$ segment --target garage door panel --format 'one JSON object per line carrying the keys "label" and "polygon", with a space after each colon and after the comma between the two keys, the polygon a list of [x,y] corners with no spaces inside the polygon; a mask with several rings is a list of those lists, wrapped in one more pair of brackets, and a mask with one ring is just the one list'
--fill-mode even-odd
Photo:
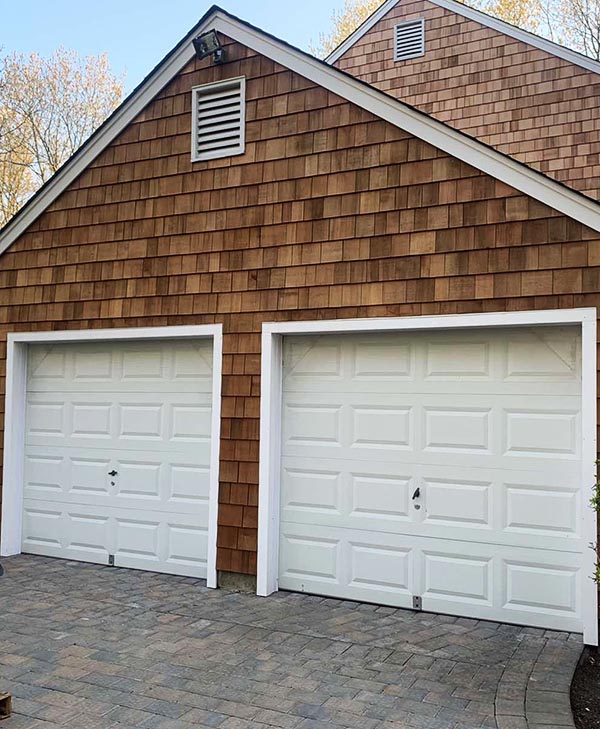
{"label": "garage door panel", "polygon": [[369,524],[371,529],[390,530],[390,521],[406,521],[410,519],[409,496],[412,491],[412,479],[367,472],[344,473],[332,471],[285,468],[282,481],[281,506],[284,518],[301,523],[344,523],[350,518],[356,523]]}
{"label": "garage door panel", "polygon": [[54,397],[43,394],[32,394],[28,397],[26,423],[26,444],[90,448],[163,448],[185,450],[189,448],[209,447],[211,434],[211,404],[209,396],[191,393],[184,401],[181,395],[167,394],[158,401],[156,395],[137,396],[135,401],[120,400],[115,403],[114,394],[95,395],[86,393],[85,398],[73,398],[60,402]]}
{"label": "garage door panel", "polygon": [[29,392],[59,391],[64,392],[105,392],[109,391],[128,392],[147,392],[152,383],[160,385],[161,392],[185,392],[190,391],[210,393],[212,386],[212,353],[205,343],[171,342],[167,348],[160,342],[122,342],[117,346],[107,347],[105,343],[88,343],[84,345],[37,345],[31,348],[28,364]]}
{"label": "garage door panel", "polygon": [[508,393],[529,392],[528,386],[540,393],[547,391],[547,383],[556,382],[577,395],[580,389],[581,375],[580,335],[573,327],[551,327],[541,328],[436,332],[417,332],[405,335],[404,342],[387,340],[377,334],[343,336],[329,335],[296,337],[287,341],[284,362],[284,387],[287,392],[326,392],[330,384],[342,391],[352,391],[355,379],[365,391],[381,389],[383,382],[393,381],[395,391],[412,392],[416,382],[427,391],[440,392],[452,382],[468,381],[470,392],[504,391]]}
{"label": "garage door panel", "polygon": [[108,518],[93,513],[87,514],[84,509],[75,510],[69,516],[58,503],[54,509],[46,504],[38,504],[32,502],[24,504],[23,521],[23,536],[22,549],[27,553],[103,564],[107,564],[109,551],[106,546],[110,531]]}
{"label": "garage door panel", "polygon": [[84,345],[31,346],[29,359],[24,478],[23,550],[42,554],[107,563],[111,554],[116,565],[198,576],[206,575],[211,429],[212,347],[210,343],[168,342],[104,343]]}
{"label": "garage door panel", "polygon": [[29,398],[27,403],[26,424],[26,438],[49,438],[54,441],[66,438],[67,426],[67,406],[65,402],[49,397],[44,400],[34,399]]}
{"label": "garage door panel", "polygon": [[307,382],[317,377],[321,380],[338,380],[343,377],[342,364],[342,342],[324,337],[298,337],[287,345],[286,354],[288,367],[285,376]]}
{"label": "garage door panel", "polygon": [[561,626],[566,630],[581,631],[581,615],[580,592],[582,575],[579,554],[505,546],[500,555],[494,545],[476,544],[462,544],[459,551],[456,542],[439,540],[434,548],[428,547],[422,550],[420,571],[423,577],[422,608],[431,611],[468,614],[474,617],[554,628]]}
{"label": "garage door panel", "polygon": [[378,338],[366,338],[356,340],[350,359],[348,370],[351,378],[359,381],[367,386],[369,381],[376,382],[387,380],[411,382],[415,376],[415,361],[413,345],[398,342],[382,341]]}
{"label": "garage door panel", "polygon": [[481,396],[465,393],[436,395],[415,393],[410,397],[391,392],[386,395],[363,393],[312,393],[300,398],[297,393],[285,393],[283,409],[283,455],[301,455],[301,448],[316,448],[315,457],[328,457],[327,448],[400,450],[423,451],[452,455],[496,457],[504,464],[503,456],[525,460],[554,458],[580,460],[580,399],[571,396],[527,395],[527,407],[522,407],[523,395],[516,397],[487,393],[486,400],[489,405],[481,407]]}
{"label": "garage door panel", "polygon": [[414,489],[414,479],[409,476],[385,475],[374,473],[354,472],[349,474],[349,517],[356,521],[368,519],[371,523],[380,523],[383,530],[389,530],[389,521],[400,521],[405,522],[411,519],[411,507],[410,496]]}
{"label": "garage door panel", "polygon": [[61,495],[67,481],[66,477],[67,461],[62,454],[53,455],[51,454],[31,453],[24,456],[24,489],[40,494],[49,495],[54,493]]}
{"label": "garage door panel", "polygon": [[562,409],[559,402],[553,402],[554,407],[536,408],[534,407],[504,410],[504,454],[508,456],[539,458],[557,458],[579,460],[581,455],[580,409]]}
{"label": "garage door panel", "polygon": [[533,479],[518,480],[504,481],[502,485],[503,506],[502,513],[504,518],[503,529],[507,532],[525,535],[528,540],[534,539],[539,536],[556,537],[564,548],[565,539],[578,540],[581,536],[581,492],[576,479],[571,482],[560,482],[556,485],[548,481],[536,484]]}
{"label": "garage door panel", "polygon": [[341,406],[335,403],[329,404],[324,404],[309,402],[303,404],[291,402],[285,405],[285,428],[284,441],[297,448],[326,448],[341,447]]}
{"label": "garage door panel", "polygon": [[[487,541],[496,544],[580,552],[586,547],[581,537],[581,519],[582,499],[579,483],[581,474],[570,466],[554,469],[551,474],[538,471],[504,471],[494,468],[453,467],[450,476],[448,465],[349,460],[329,459],[313,459],[309,468],[303,458],[285,457],[282,462],[280,494],[282,520],[301,524],[327,525],[385,532],[400,531],[407,534],[472,541]],[[411,498],[418,486],[420,495],[416,502]]]}
{"label": "garage door panel", "polygon": [[23,549],[29,553],[83,560],[108,564],[109,555],[113,555],[115,566],[129,567],[201,577],[205,576],[208,546],[208,534],[206,516],[200,521],[195,514],[171,514],[139,508],[127,511],[119,506],[107,506],[36,502],[28,499],[24,504],[23,525]]}
{"label": "garage door panel", "polygon": [[[428,609],[527,623],[572,630],[581,630],[580,607],[572,602],[582,583],[579,568],[586,545],[582,539],[581,448],[581,345],[578,327],[545,328],[293,337],[284,340],[283,421],[281,472],[281,586],[397,605],[406,604],[406,580],[399,577],[401,557],[393,550],[407,550],[413,576],[410,587]],[[310,550],[311,570],[302,561]],[[538,603],[526,591],[539,590]],[[532,574],[531,590],[525,575]]]}
{"label": "garage door panel", "polygon": [[61,536],[63,532],[62,525],[62,509],[59,503],[54,506],[45,502],[35,503],[25,502],[23,514],[23,547],[35,547],[59,549],[63,546]]}
{"label": "garage door panel", "polygon": [[279,587],[286,589],[292,589],[320,594],[334,594],[339,597],[408,607],[412,605],[413,575],[413,549],[405,538],[396,534],[374,534],[361,531],[281,522],[281,534]]}
{"label": "garage door panel", "polygon": [[575,616],[579,613],[578,596],[578,584],[580,580],[580,570],[575,566],[568,566],[562,558],[542,564],[537,560],[533,561],[530,554],[523,560],[509,559],[503,560],[505,609],[516,611],[542,612],[549,615],[562,614]]}
{"label": "garage door panel", "polygon": [[[32,553],[47,554],[51,556],[61,556],[76,557],[77,550],[85,552],[87,560],[105,562],[108,554],[107,545],[109,538],[109,516],[83,506],[67,509],[60,501],[53,504],[28,500],[24,504],[23,527],[23,548]],[[68,550],[67,555],[61,555],[60,550]]]}
{"label": "garage door panel", "polygon": [[283,461],[280,495],[282,514],[286,520],[309,523],[316,519],[331,520],[340,519],[342,523],[350,517],[357,522],[361,520],[387,530],[390,520],[406,520],[410,518],[409,499],[417,484],[409,472],[403,473],[395,462],[364,462],[359,460],[317,459],[309,466],[303,458],[286,457]]}
{"label": "garage door panel", "polygon": [[[493,480],[476,480],[472,478],[457,478],[424,476],[421,481],[423,492],[423,532],[430,525],[434,527],[444,527],[468,529],[485,530],[492,530],[494,526],[493,521]],[[475,539],[482,539],[481,534],[475,534]]]}
{"label": "garage door panel", "polygon": [[422,449],[426,451],[472,453],[480,455],[493,454],[493,429],[491,408],[469,408],[462,405],[458,407],[447,406],[443,407],[439,405],[423,405],[423,412]]}
{"label": "garage door panel", "polygon": [[341,482],[342,474],[338,471],[330,471],[317,468],[284,468],[283,474],[281,498],[283,510],[310,512],[311,516],[319,512],[324,512],[329,516],[331,511],[341,515]]}
{"label": "garage door panel", "polygon": [[504,374],[507,379],[529,381],[533,380],[546,382],[555,381],[562,383],[569,380],[581,382],[581,353],[579,332],[573,327],[547,327],[520,331],[515,329],[509,333],[506,343],[505,369]]}
{"label": "garage door panel", "polygon": [[491,608],[493,604],[493,583],[492,579],[493,565],[492,557],[476,554],[466,554],[459,544],[445,544],[440,542],[436,550],[422,549],[423,600],[427,599],[429,604],[438,600],[459,603],[466,606],[474,606]]}
{"label": "garage door panel", "polygon": [[460,337],[446,336],[437,337],[435,341],[424,341],[424,379],[429,380],[441,379],[446,383],[455,379],[466,380],[490,380],[493,376],[493,360],[490,354],[491,343],[476,336],[464,340]]}
{"label": "garage door panel", "polygon": [[[96,450],[72,450],[73,454],[55,458],[39,457],[34,450],[26,456],[24,474],[24,495],[26,499],[45,500],[51,503],[67,501],[71,503],[105,506],[113,503],[124,509],[136,509],[143,508],[171,513],[186,512],[198,514],[207,518],[210,477],[208,465],[199,465],[177,457],[166,459],[154,453],[153,459],[147,451],[131,451],[131,457],[95,458]],[[114,476],[108,475],[114,470],[118,473]]]}
{"label": "garage door panel", "polygon": [[397,594],[403,595],[405,600],[410,598],[411,566],[412,550],[408,547],[379,544],[369,537],[366,541],[349,541],[347,546],[350,576],[349,588],[360,591],[369,589],[384,592],[392,591]]}
{"label": "garage door panel", "polygon": [[305,580],[334,583],[340,582],[342,565],[340,563],[340,540],[331,535],[321,536],[318,529],[316,534],[303,534],[302,530],[290,525],[289,529],[285,525],[282,531],[281,558],[283,580],[289,578],[293,585],[295,580],[304,583]]}
{"label": "garage door panel", "polygon": [[412,408],[400,405],[385,405],[381,404],[363,405],[350,405],[350,448],[373,448],[403,450],[414,448],[414,436],[413,413]]}

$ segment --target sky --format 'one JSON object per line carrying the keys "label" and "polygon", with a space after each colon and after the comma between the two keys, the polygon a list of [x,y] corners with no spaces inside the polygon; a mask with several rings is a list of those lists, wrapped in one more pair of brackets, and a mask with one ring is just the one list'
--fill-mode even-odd
{"label": "sky", "polygon": [[[46,56],[61,45],[85,55],[96,55],[106,50],[113,70],[118,75],[125,74],[125,90],[130,91],[195,24],[212,4],[209,0],[101,0],[97,3],[84,0],[0,0],[0,47],[3,52],[38,52]],[[218,4],[235,15],[305,50],[311,40],[317,43],[319,33],[330,28],[332,11],[343,5],[343,0],[300,0],[296,2],[281,0],[221,0]]]}

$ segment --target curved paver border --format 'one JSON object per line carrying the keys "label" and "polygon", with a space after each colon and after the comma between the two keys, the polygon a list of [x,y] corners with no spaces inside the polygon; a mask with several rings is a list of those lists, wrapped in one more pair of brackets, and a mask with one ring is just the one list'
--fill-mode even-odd
{"label": "curved paver border", "polygon": [[525,635],[506,666],[498,685],[495,704],[496,721],[499,729],[575,729],[570,700],[570,685],[583,649],[580,636],[573,636],[563,640]]}

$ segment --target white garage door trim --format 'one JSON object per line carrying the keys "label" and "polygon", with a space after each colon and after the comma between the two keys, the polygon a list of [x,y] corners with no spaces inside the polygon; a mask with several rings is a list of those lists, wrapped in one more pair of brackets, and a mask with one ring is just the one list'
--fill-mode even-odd
{"label": "white garage door trim", "polygon": [[2,515],[0,526],[0,556],[16,555],[21,552],[23,495],[24,476],[23,471],[25,436],[25,416],[28,345],[45,343],[56,344],[98,342],[117,342],[183,339],[212,339],[213,374],[209,487],[209,508],[207,574],[207,586],[217,588],[216,552],[218,504],[222,361],[222,324],[204,325],[72,331],[9,333],[7,340],[7,358],[5,414]]}
{"label": "white garage door trim", "polygon": [[[332,333],[398,332],[425,330],[437,331],[478,327],[524,327],[567,324],[579,324],[581,328],[582,347],[582,483],[591,485],[595,482],[596,438],[596,326],[597,312],[595,308],[415,317],[264,323],[262,331],[260,450],[258,540],[257,595],[266,596],[278,590],[280,496],[279,491],[282,421],[282,361],[284,336]],[[591,577],[595,569],[595,556],[592,549],[587,549],[582,556],[582,571],[591,578],[583,580],[582,595],[584,642],[589,645],[598,645],[597,588]],[[590,543],[596,543],[596,514],[592,508],[582,509],[582,530],[585,540]]]}

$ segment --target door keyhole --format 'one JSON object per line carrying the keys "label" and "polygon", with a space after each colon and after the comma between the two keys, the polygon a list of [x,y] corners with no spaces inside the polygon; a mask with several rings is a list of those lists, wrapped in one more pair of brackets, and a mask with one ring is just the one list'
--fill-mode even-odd
{"label": "door keyhole", "polygon": [[[420,496],[420,489],[421,488],[417,487],[412,496],[412,500],[418,499]],[[415,510],[420,510],[421,506],[419,503],[415,503],[414,506]]]}

